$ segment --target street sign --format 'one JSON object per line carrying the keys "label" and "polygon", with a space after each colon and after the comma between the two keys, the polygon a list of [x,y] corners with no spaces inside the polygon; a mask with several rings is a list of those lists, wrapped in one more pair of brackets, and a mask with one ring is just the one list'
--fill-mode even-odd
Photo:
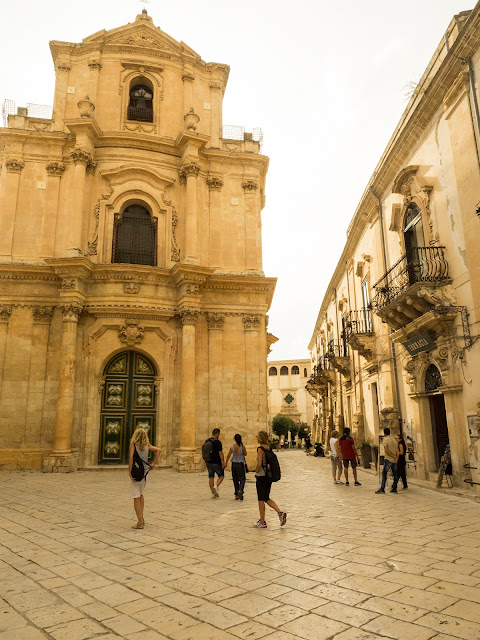
{"label": "street sign", "polygon": [[424,332],[402,343],[408,352],[411,357],[421,352],[428,351],[436,347],[435,341],[433,340],[428,332]]}

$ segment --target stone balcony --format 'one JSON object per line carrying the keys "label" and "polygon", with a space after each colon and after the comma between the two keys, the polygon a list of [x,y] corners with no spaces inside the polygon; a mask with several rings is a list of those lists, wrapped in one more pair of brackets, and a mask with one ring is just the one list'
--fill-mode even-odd
{"label": "stone balcony", "polygon": [[326,356],[321,356],[313,372],[305,386],[306,391],[315,398],[317,394],[324,396],[328,394],[328,384],[335,384],[335,372]]}
{"label": "stone balcony", "polygon": [[[444,307],[455,303],[448,285],[452,282],[448,274],[448,264],[444,256],[444,247],[440,246],[436,247],[415,247],[408,250],[374,286],[375,295],[372,303],[372,307],[377,315],[394,330],[401,329],[438,307]],[[435,314],[429,314],[433,319],[435,324]],[[423,327],[424,331],[431,327]]]}
{"label": "stone balcony", "polygon": [[339,372],[343,377],[349,380],[351,376],[351,367],[350,358],[348,355],[348,348],[346,342],[341,341],[337,343],[333,341],[328,345],[328,350],[325,356],[331,364],[333,368]]}
{"label": "stone balcony", "polygon": [[347,317],[345,326],[346,330],[346,338],[351,349],[355,350],[362,356],[369,361],[374,357],[374,347],[375,339],[372,320],[372,310],[364,309],[350,311]]}

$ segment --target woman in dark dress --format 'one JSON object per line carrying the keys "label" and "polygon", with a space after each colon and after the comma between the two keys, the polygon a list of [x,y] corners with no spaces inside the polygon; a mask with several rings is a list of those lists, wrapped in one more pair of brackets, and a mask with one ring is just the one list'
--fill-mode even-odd
{"label": "woman in dark dress", "polygon": [[408,487],[406,475],[406,444],[402,436],[398,434],[395,438],[397,442],[398,450],[399,456],[398,454],[397,468],[398,476],[402,481],[403,485],[403,489],[407,489]]}

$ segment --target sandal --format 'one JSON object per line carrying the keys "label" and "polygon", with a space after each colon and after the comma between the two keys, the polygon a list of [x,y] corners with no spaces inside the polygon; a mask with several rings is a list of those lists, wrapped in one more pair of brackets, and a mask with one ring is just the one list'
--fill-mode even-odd
{"label": "sandal", "polygon": [[144,525],[140,523],[137,522],[137,524],[132,526],[132,529],[143,529],[144,527]]}

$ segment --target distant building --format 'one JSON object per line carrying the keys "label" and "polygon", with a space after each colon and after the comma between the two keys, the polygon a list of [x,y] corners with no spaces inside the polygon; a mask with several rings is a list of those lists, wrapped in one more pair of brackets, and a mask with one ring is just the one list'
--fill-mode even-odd
{"label": "distant building", "polygon": [[311,364],[309,359],[301,359],[299,360],[289,360],[271,361],[267,363],[268,420],[269,426],[276,415],[284,415],[290,418],[295,422],[306,422],[310,428],[314,429],[314,420],[313,401],[305,386],[311,374]]}
{"label": "distant building", "polygon": [[315,398],[324,442],[328,440],[332,427],[349,426],[358,442],[376,445],[384,426],[403,433],[410,447],[411,473],[434,481],[446,446],[450,444],[454,485],[471,488],[471,482],[480,482],[479,463],[480,437],[480,206],[480,132],[478,84],[480,80],[480,2],[473,10],[456,15],[448,27],[364,191],[347,232],[347,240],[322,301],[309,346],[314,371],[307,386]]}

